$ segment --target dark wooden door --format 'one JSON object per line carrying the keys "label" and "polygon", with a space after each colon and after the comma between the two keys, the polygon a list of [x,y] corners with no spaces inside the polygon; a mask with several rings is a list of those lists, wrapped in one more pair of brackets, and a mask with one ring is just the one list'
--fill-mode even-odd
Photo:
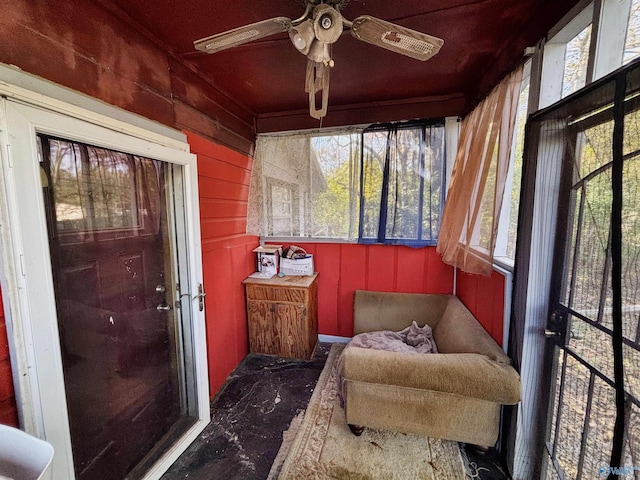
{"label": "dark wooden door", "polygon": [[179,368],[174,340],[175,325],[174,312],[171,307],[173,291],[172,261],[166,210],[164,167],[162,162],[60,139],[40,135],[42,177],[45,197],[57,312],[73,453],[76,476],[81,479],[121,479],[126,477],[170,430],[180,417]]}

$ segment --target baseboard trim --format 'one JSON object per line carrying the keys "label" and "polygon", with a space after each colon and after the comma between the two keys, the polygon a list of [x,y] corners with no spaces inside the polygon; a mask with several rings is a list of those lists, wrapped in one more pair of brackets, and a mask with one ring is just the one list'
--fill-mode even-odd
{"label": "baseboard trim", "polygon": [[348,343],[351,339],[351,337],[345,337],[320,334],[319,333],[318,338],[319,342],[331,343]]}

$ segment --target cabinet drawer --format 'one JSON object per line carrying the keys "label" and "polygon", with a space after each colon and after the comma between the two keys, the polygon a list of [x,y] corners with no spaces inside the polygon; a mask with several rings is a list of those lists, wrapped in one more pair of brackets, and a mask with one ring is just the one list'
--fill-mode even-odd
{"label": "cabinet drawer", "polygon": [[247,285],[247,298],[254,300],[267,300],[280,302],[297,303],[304,303],[306,300],[306,295],[307,291],[305,289],[276,287],[252,285]]}

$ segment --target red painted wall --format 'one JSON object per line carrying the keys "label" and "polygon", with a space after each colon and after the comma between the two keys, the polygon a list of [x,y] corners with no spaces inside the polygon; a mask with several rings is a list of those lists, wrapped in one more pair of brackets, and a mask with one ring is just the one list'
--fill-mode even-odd
{"label": "red painted wall", "polygon": [[319,272],[318,298],[319,334],[349,337],[353,336],[353,299],[355,290],[360,289],[378,291],[416,293],[441,293],[450,294],[453,290],[453,268],[444,264],[434,247],[416,249],[400,246],[312,243],[296,243],[313,255],[315,270]]}
{"label": "red painted wall", "polygon": [[9,355],[8,342],[2,299],[2,293],[0,290],[0,424],[15,426],[17,427],[19,422],[17,413],[10,361]]}
{"label": "red painted wall", "polygon": [[456,275],[457,285],[456,294],[466,306],[473,314],[499,345],[502,345],[504,325],[504,305],[505,277],[494,270],[492,274],[489,278],[481,276],[467,274],[459,270]]}
{"label": "red painted wall", "polygon": [[0,18],[0,62],[16,66],[25,71],[172,127],[192,131],[242,152],[252,153],[255,134],[255,115],[237,100],[231,98],[208,79],[197,74],[187,60],[165,48],[161,39],[157,39],[110,2],[88,2],[84,0],[13,0],[3,3]]}
{"label": "red painted wall", "polygon": [[255,271],[254,255],[251,251],[259,244],[258,237],[246,235],[247,204],[251,166],[251,158],[214,143],[202,137],[186,132],[192,152],[197,155],[203,261],[204,287],[207,294],[205,298],[205,313],[207,332],[208,362],[211,396],[215,395],[229,374],[248,353],[248,340],[244,288],[241,282],[250,273]]}

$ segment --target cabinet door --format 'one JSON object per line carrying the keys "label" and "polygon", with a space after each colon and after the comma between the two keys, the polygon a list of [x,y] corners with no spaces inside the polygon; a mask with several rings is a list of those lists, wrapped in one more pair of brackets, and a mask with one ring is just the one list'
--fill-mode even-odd
{"label": "cabinet door", "polygon": [[277,304],[275,314],[279,325],[281,354],[284,357],[308,359],[310,355],[307,330],[307,314],[306,307],[301,304]]}
{"label": "cabinet door", "polygon": [[277,306],[274,303],[260,300],[248,300],[247,307],[250,348],[250,352],[278,355],[280,355],[280,341],[275,311]]}

